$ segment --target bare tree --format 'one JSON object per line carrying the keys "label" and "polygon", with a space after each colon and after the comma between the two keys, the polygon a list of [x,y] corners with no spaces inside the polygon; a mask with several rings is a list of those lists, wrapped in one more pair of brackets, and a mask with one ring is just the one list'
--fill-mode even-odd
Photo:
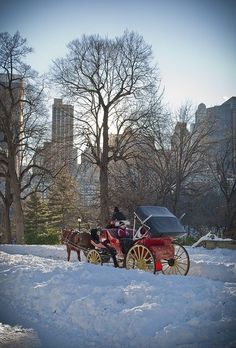
{"label": "bare tree", "polygon": [[144,162],[139,156],[131,161],[121,163],[113,164],[110,168],[110,176],[109,181],[111,189],[109,193],[110,201],[113,207],[117,205],[122,207],[123,210],[127,213],[129,218],[133,217],[133,212],[138,205],[154,205],[156,202],[156,197],[155,190],[156,192],[155,174],[152,169],[151,164],[151,159],[146,158]]}
{"label": "bare tree", "polygon": [[33,159],[35,155],[35,151],[40,141],[45,130],[45,126],[43,127],[40,118],[45,112],[42,102],[43,98],[42,85],[36,73],[24,61],[26,57],[32,50],[26,43],[26,39],[22,39],[18,31],[12,36],[8,33],[0,33],[0,133],[3,135],[1,143],[2,151],[5,155],[1,157],[1,162],[7,169],[4,173],[2,170],[2,176],[5,176],[5,183],[6,193],[1,195],[8,210],[12,199],[14,210],[13,208],[16,231],[16,239],[17,243],[24,243],[24,223],[21,198],[22,198],[22,192],[28,187],[32,187],[35,175],[32,170],[34,166]]}
{"label": "bare tree", "polygon": [[203,164],[205,160],[205,155],[208,144],[208,137],[210,133],[210,127],[206,128],[204,122],[200,123],[192,129],[188,129],[189,122],[192,120],[192,107],[188,102],[178,110],[177,117],[177,122],[173,122],[173,117],[166,115],[166,118],[157,118],[150,123],[149,131],[155,140],[154,145],[152,149],[155,153],[153,167],[157,174],[157,180],[158,192],[157,201],[161,202],[167,205],[171,205],[170,207],[175,214],[178,212],[178,207],[181,196],[186,192],[194,194],[199,193],[201,188],[201,183],[204,178],[204,168]]}
{"label": "bare tree", "polygon": [[225,234],[231,238],[235,238],[236,216],[236,175],[234,166],[236,162],[236,155],[232,147],[233,139],[229,137],[219,144],[220,146],[218,151],[213,151],[212,155],[208,163],[215,182],[218,188],[222,194],[224,198],[224,203],[222,204],[222,208],[225,212]]}
{"label": "bare tree", "polygon": [[7,243],[11,243],[11,234],[10,213],[10,209],[12,202],[12,196],[10,190],[10,184],[8,168],[8,162],[6,154],[4,151],[0,151],[0,195],[1,201],[0,206],[4,207],[3,208],[3,217],[4,233],[5,237],[4,241]]}
{"label": "bare tree", "polygon": [[[52,72],[54,82],[61,86],[65,97],[70,96],[77,104],[79,127],[78,137],[91,149],[89,160],[100,168],[100,190],[101,218],[103,222],[107,220],[109,213],[108,190],[108,169],[110,161],[118,161],[126,151],[121,146],[124,130],[129,126],[140,125],[145,126],[149,103],[152,96],[156,93],[160,83],[157,73],[156,67],[151,65],[152,54],[151,47],[145,43],[142,37],[132,32],[125,32],[122,36],[114,39],[102,38],[98,36],[83,36],[81,40],[74,40],[68,45],[69,53],[65,58],[54,61],[54,67]],[[111,148],[109,144],[109,133],[114,133],[116,136]],[[131,146],[125,134],[126,146]]]}

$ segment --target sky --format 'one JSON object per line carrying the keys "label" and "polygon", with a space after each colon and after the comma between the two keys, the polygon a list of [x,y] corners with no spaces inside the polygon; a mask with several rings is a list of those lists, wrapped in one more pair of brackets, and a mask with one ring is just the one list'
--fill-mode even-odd
{"label": "sky", "polygon": [[6,348],[79,348],[177,348],[234,348],[236,344],[236,279],[235,250],[217,248],[210,251],[202,247],[186,247],[190,260],[190,269],[187,276],[153,274],[137,270],[116,269],[111,264],[97,265],[88,264],[84,258],[81,263],[76,260],[76,252],[72,253],[72,261],[67,263],[65,245],[52,246],[0,245],[0,346]]}
{"label": "sky", "polygon": [[29,61],[33,68],[41,73],[47,73],[54,58],[66,56],[67,50],[67,44],[74,39],[79,38],[84,34],[97,34],[110,37],[121,36],[125,30],[132,30],[142,35],[145,41],[153,47],[153,61],[158,65],[163,88],[165,89],[164,100],[171,108],[176,109],[186,102],[190,102],[195,106],[202,102],[208,107],[219,105],[232,96],[236,96],[236,20],[236,0],[89,0],[0,0],[0,32],[8,32],[12,34],[19,30],[22,36],[27,38],[29,45],[34,48],[34,52],[30,57]]}

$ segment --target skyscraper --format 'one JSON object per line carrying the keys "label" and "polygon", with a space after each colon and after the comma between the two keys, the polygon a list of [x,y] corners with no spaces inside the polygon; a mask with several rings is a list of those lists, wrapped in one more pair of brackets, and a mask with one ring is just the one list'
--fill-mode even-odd
{"label": "skyscraper", "polygon": [[213,156],[217,154],[226,153],[226,149],[229,157],[232,163],[232,171],[236,174],[236,97],[232,97],[223,103],[223,104],[212,107],[206,108],[205,104],[202,103],[199,105],[195,115],[196,117],[196,121],[195,125],[197,128],[203,120],[205,123],[205,127],[209,128],[208,140],[210,147],[210,151]]}
{"label": "skyscraper", "polygon": [[52,141],[55,142],[61,142],[68,145],[72,145],[73,147],[73,133],[74,129],[73,125],[74,107],[71,105],[63,104],[62,99],[60,99],[54,98],[54,103],[52,107]]}
{"label": "skyscraper", "polygon": [[55,98],[52,107],[52,144],[57,147],[57,160],[61,163],[67,164],[69,171],[72,173],[75,166],[75,161],[77,156],[77,152],[73,145],[74,137],[74,108],[72,105],[64,104],[63,103],[62,99]]}
{"label": "skyscraper", "polygon": [[78,168],[77,157],[78,156],[76,147],[74,147],[74,107],[71,105],[63,104],[62,99],[55,98],[52,107],[52,141],[44,142],[43,146],[37,149],[37,156],[35,156],[35,164],[40,167],[44,167],[54,175],[58,173],[62,168],[66,168],[69,174],[75,177],[77,173]]}

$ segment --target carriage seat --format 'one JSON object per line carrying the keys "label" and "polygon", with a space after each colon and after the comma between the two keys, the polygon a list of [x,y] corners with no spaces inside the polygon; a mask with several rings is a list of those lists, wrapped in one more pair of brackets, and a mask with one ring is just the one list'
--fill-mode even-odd
{"label": "carriage seat", "polygon": [[[112,229],[107,229],[110,234],[113,238],[119,239],[118,232],[118,228],[110,228]],[[126,237],[132,239],[133,239],[133,230],[131,229],[126,229],[126,231],[130,234]]]}
{"label": "carriage seat", "polygon": [[131,227],[130,229],[126,229],[126,231],[127,231],[129,235],[128,234],[127,238],[133,239],[133,230]]}
{"label": "carriage seat", "polygon": [[119,238],[118,235],[118,228],[109,228],[108,231],[112,237],[118,239]]}

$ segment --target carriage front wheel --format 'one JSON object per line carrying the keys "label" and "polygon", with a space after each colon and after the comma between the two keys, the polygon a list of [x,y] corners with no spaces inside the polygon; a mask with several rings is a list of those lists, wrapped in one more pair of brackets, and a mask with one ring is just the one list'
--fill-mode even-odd
{"label": "carriage front wheel", "polygon": [[162,259],[160,261],[162,265],[162,273],[168,275],[187,275],[190,266],[190,262],[188,254],[185,248],[181,245],[175,242],[173,243],[174,249],[174,257],[170,259],[166,260]]}
{"label": "carriage front wheel", "polygon": [[102,264],[102,260],[101,256],[97,250],[93,249],[89,251],[87,255],[87,260],[89,263],[96,264]]}
{"label": "carriage front wheel", "polygon": [[155,265],[155,261],[152,253],[150,249],[143,245],[135,244],[137,245],[132,246],[128,251],[125,260],[125,267],[128,269],[138,269],[151,272],[155,274],[156,270]]}

